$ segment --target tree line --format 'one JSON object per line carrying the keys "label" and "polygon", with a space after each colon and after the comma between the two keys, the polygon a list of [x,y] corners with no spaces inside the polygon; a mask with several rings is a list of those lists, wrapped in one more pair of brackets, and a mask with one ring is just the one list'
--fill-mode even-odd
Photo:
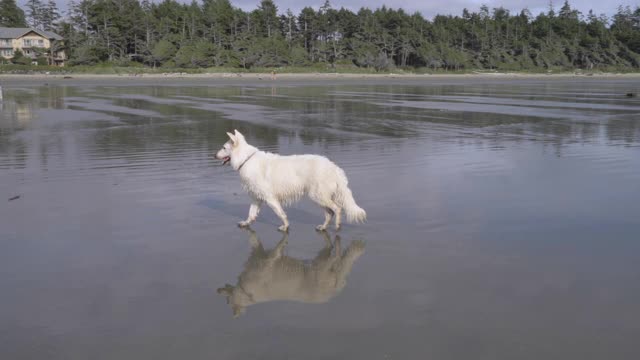
{"label": "tree line", "polygon": [[515,70],[568,68],[597,69],[638,69],[640,65],[640,8],[618,7],[616,15],[609,17],[589,11],[585,14],[573,8],[566,0],[559,10],[550,5],[548,10],[535,16],[527,8],[516,14],[502,7],[490,9],[484,4],[476,13],[465,9],[460,16],[438,15],[430,20],[417,13],[383,7],[374,10],[363,8],[356,12],[343,8],[335,8],[327,1],[318,9],[306,7],[296,14],[289,10],[281,12],[272,0],[262,0],[253,11],[245,11],[235,6],[228,0],[206,0],[185,4],[172,0],[153,2],[146,0],[71,0],[67,15],[61,18],[54,1],[28,0],[26,13],[16,5],[14,0],[0,0],[0,26],[29,26],[57,32],[64,37],[70,65],[89,65],[106,62],[121,65],[138,63],[153,67],[225,67],[238,68],[300,66],[325,66],[332,68],[345,65],[385,70],[395,67],[406,68],[429,68],[434,70],[487,69]]}

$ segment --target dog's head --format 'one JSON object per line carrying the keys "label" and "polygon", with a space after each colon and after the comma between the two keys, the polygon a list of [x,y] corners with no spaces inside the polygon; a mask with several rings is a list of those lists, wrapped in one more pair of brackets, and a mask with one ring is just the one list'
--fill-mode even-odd
{"label": "dog's head", "polygon": [[240,152],[242,145],[246,144],[246,141],[243,135],[238,131],[234,130],[234,134],[227,132],[229,139],[223,146],[215,155],[216,158],[223,161],[223,165],[224,165],[230,162],[232,158]]}
{"label": "dog's head", "polygon": [[245,293],[237,288],[227,283],[224,288],[218,288],[217,293],[225,296],[227,303],[231,306],[234,318],[237,318],[244,314],[247,306],[252,304],[253,302],[250,297],[250,296]]}

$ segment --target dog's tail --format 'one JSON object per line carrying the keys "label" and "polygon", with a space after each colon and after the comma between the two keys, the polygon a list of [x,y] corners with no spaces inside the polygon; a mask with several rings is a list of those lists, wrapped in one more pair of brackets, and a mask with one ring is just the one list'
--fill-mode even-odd
{"label": "dog's tail", "polygon": [[337,193],[339,199],[338,203],[345,211],[347,221],[351,223],[363,223],[366,219],[367,216],[365,210],[358,206],[355,201],[353,197],[352,193],[348,186],[348,180],[342,171],[341,175],[342,181],[339,181],[338,186]]}

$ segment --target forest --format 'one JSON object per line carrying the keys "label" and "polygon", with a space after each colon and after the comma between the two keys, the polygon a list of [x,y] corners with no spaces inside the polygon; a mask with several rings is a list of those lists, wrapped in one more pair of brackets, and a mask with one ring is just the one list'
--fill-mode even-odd
{"label": "forest", "polygon": [[565,69],[607,70],[611,69],[635,71],[640,67],[640,7],[633,8],[620,6],[612,17],[574,9],[567,0],[557,9],[551,3],[547,11],[533,15],[527,8],[515,14],[502,7],[489,9],[485,4],[475,11],[465,9],[460,15],[438,15],[428,20],[420,14],[383,6],[374,10],[362,8],[356,12],[326,2],[319,8],[304,7],[298,14],[280,8],[271,0],[261,0],[251,12],[235,7],[229,0],[204,0],[187,4],[171,0],[152,2],[148,0],[72,0],[63,15],[54,1],[29,0],[22,10],[14,0],[0,0],[0,26],[11,27],[29,26],[58,33],[66,40],[56,45],[66,50],[69,65],[91,65],[136,66],[176,68],[211,68],[218,67],[244,69],[261,68],[312,67],[330,69],[345,67],[386,71],[396,68],[411,70],[456,71],[475,69],[518,71]]}

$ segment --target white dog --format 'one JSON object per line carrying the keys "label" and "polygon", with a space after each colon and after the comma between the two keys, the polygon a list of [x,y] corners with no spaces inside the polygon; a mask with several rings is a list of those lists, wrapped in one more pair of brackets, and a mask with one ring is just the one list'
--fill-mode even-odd
{"label": "white dog", "polygon": [[288,231],[289,223],[281,204],[287,205],[299,199],[306,194],[312,200],[321,206],[325,211],[325,222],[315,228],[320,231],[325,230],[334,215],[336,229],[340,228],[342,210],[344,208],[348,222],[365,222],[367,213],[357,205],[348,186],[348,180],[343,170],[325,157],[316,155],[301,155],[283,156],[262,151],[247,143],[243,135],[235,129],[234,134],[226,133],[230,138],[216,154],[216,159],[223,160],[223,164],[230,163],[233,168],[239,172],[243,186],[248,192],[252,200],[247,220],[239,222],[240,227],[249,226],[257,217],[262,204],[266,203],[284,223],[278,229],[284,232]]}

